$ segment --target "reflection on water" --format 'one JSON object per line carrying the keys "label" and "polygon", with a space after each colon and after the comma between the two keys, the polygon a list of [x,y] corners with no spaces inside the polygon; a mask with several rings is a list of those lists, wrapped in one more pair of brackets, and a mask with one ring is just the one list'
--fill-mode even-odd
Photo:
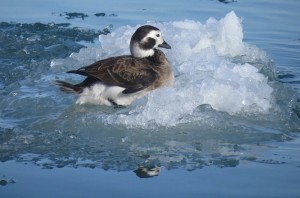
{"label": "reflection on water", "polygon": [[4,177],[6,176],[2,176],[2,178],[0,180],[0,186],[5,186],[9,184],[12,184],[17,183],[12,179],[8,179]]}
{"label": "reflection on water", "polygon": [[208,166],[225,167],[237,167],[240,163],[255,162],[269,164],[280,164],[285,163],[286,159],[282,155],[270,156],[261,156],[261,153],[266,152],[272,148],[264,141],[272,141],[279,142],[291,140],[293,137],[280,133],[276,134],[259,132],[255,133],[249,132],[239,132],[241,128],[226,132],[221,129],[194,132],[190,131],[179,131],[175,129],[163,131],[147,131],[141,132],[137,130],[127,131],[123,129],[115,130],[104,129],[98,130],[88,127],[92,132],[64,131],[47,131],[47,134],[37,131],[28,133],[27,131],[15,130],[6,130],[1,132],[1,151],[0,160],[3,162],[11,160],[15,160],[19,162],[30,162],[44,169],[48,169],[68,167],[78,168],[81,167],[121,171],[136,170],[135,173],[140,177],[149,177],[160,174],[159,166],[165,169],[175,169],[177,168],[189,170],[201,169]]}
{"label": "reflection on water", "polygon": [[147,178],[151,177],[158,176],[160,172],[160,167],[152,167],[150,168],[148,167],[141,166],[139,167],[134,171],[137,176],[141,178]]}

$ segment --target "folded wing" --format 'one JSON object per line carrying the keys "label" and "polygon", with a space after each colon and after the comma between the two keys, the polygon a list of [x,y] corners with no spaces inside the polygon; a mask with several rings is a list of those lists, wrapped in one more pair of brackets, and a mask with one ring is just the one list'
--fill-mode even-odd
{"label": "folded wing", "polygon": [[89,77],[86,79],[94,79],[98,80],[107,85],[112,86],[118,86],[126,88],[123,92],[125,94],[133,93],[144,89],[148,87],[158,78],[158,74],[153,68],[149,60],[145,58],[136,59],[131,56],[119,56],[101,60],[90,65],[76,70],[69,71],[68,73],[73,73],[83,75]]}

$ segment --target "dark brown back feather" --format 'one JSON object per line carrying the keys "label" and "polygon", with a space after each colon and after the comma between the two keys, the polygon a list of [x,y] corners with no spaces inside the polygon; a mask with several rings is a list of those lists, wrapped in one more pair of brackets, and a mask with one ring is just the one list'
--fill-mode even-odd
{"label": "dark brown back feather", "polygon": [[146,58],[135,58],[131,56],[118,56],[98,61],[88,66],[81,68],[77,70],[70,71],[67,73],[73,73],[86,76],[89,78],[97,79],[107,85],[112,86],[118,86],[126,88],[123,93],[127,94],[136,92],[146,88],[152,84],[158,77],[157,71],[153,69],[153,62]]}

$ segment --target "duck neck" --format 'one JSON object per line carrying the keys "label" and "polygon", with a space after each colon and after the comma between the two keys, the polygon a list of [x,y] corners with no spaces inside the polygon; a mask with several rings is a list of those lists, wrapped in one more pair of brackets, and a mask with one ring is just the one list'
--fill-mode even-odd
{"label": "duck neck", "polygon": [[165,57],[162,51],[161,51],[157,49],[153,49],[154,53],[152,56],[147,57],[147,59],[148,59],[153,63],[159,65],[165,61]]}
{"label": "duck neck", "polygon": [[154,55],[155,53],[154,49],[144,49],[139,46],[139,44],[135,43],[131,43],[130,46],[131,55],[134,57],[139,58],[144,58],[149,57]]}

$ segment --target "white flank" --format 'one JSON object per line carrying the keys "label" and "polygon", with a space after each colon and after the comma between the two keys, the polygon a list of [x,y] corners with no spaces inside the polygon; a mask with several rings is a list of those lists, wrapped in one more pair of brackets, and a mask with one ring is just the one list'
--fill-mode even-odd
{"label": "white flank", "polygon": [[128,94],[124,94],[121,92],[125,90],[125,88],[117,86],[108,86],[101,83],[98,83],[90,87],[84,88],[83,92],[80,94],[76,102],[76,104],[87,104],[85,103],[100,105],[105,105],[109,106],[113,105],[110,100],[112,100],[119,105],[123,105],[124,106],[129,105],[135,100],[141,97],[147,93],[145,91],[141,91],[136,93]]}

